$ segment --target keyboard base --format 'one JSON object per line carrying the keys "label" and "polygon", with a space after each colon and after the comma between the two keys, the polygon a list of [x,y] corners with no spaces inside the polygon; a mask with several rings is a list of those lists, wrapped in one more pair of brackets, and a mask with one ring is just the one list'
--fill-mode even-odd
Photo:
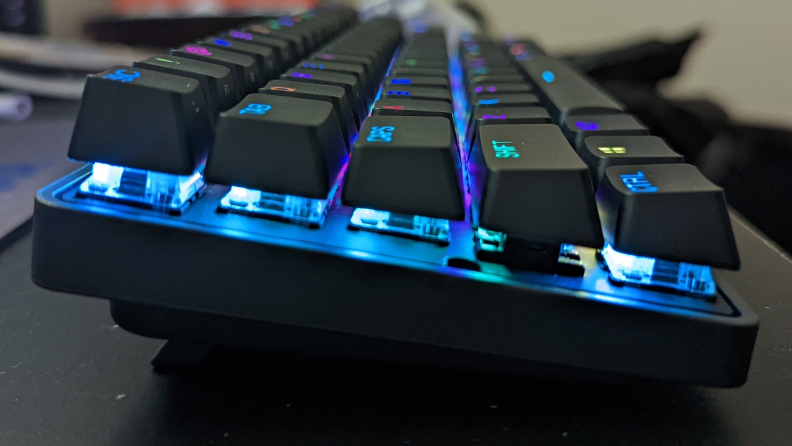
{"label": "keyboard base", "polygon": [[[180,216],[76,197],[76,189],[91,169],[83,168],[38,192],[34,219],[33,279],[40,287],[110,299],[118,325],[138,334],[187,342],[429,363],[478,368],[505,367],[519,373],[530,363],[726,387],[740,386],[745,380],[758,326],[758,317],[715,272],[720,291],[713,301],[644,289],[612,285],[592,250],[579,248],[586,273],[582,278],[509,270],[501,265],[476,260],[474,236],[469,222],[451,222],[451,243],[446,246],[346,228],[353,209],[340,205],[336,195],[323,227],[318,229],[216,211],[228,187],[208,186],[206,193]],[[482,271],[456,267],[475,261]]]}

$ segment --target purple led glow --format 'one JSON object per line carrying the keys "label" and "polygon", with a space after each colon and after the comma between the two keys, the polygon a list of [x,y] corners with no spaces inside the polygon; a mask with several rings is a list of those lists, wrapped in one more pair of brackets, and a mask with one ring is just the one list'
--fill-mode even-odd
{"label": "purple led glow", "polygon": [[245,32],[238,31],[234,30],[233,30],[229,32],[230,37],[246,40],[252,40],[252,34]]}
{"label": "purple led glow", "polygon": [[491,119],[506,119],[506,115],[505,114],[499,115],[490,115],[487,114],[483,115],[482,119],[486,120]]}
{"label": "purple led glow", "polygon": [[318,58],[326,60],[335,60],[335,56],[331,54],[316,54],[315,56]]}
{"label": "purple led glow", "polygon": [[211,56],[212,54],[210,51],[203,47],[195,46],[187,46],[186,45],[185,50],[190,53],[205,56]]}
{"label": "purple led glow", "polygon": [[595,122],[579,121],[575,122],[576,127],[583,131],[595,131],[599,129],[599,124]]}
{"label": "purple led glow", "polygon": [[485,67],[487,62],[483,59],[475,59],[477,60],[469,61],[467,62],[467,66],[470,68],[476,68]]}
{"label": "purple led glow", "polygon": [[285,17],[281,18],[278,21],[279,24],[285,26],[290,27],[294,25],[294,21],[291,18]]}
{"label": "purple led glow", "polygon": [[305,73],[296,72],[292,73],[292,77],[297,78],[304,78],[308,79],[313,78],[313,76],[309,74]]}

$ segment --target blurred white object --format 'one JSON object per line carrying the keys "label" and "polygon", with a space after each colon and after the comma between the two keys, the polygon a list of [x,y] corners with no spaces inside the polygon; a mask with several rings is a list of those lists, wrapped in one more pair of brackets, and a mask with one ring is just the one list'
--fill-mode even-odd
{"label": "blurred white object", "polygon": [[480,31],[475,20],[448,1],[436,0],[374,0],[364,2],[360,6],[360,18],[365,21],[377,17],[392,17],[400,19],[404,25],[405,34],[410,35],[415,31],[426,27],[441,26],[445,28],[447,41],[450,51],[454,54],[461,33],[474,33]]}
{"label": "blurred white object", "polygon": [[25,120],[32,113],[33,105],[31,97],[27,95],[8,93],[0,93],[0,121],[12,121],[17,122]]}

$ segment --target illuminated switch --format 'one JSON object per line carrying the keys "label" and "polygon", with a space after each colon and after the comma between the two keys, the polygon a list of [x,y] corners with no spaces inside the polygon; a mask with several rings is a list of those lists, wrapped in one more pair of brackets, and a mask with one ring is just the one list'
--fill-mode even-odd
{"label": "illuminated switch", "polygon": [[232,107],[237,103],[239,94],[229,69],[220,65],[168,55],[155,55],[143,61],[135,62],[132,66],[196,79],[201,85],[204,96],[206,100],[212,125],[215,126],[219,113]]}
{"label": "illuminated switch", "polygon": [[600,115],[577,115],[568,117],[562,127],[564,134],[580,155],[585,151],[585,145],[584,140],[589,137],[596,136],[627,136],[648,135],[648,130],[635,116],[628,114],[604,114]]}
{"label": "illuminated switch", "polygon": [[260,74],[255,59],[246,55],[224,50],[196,45],[191,44],[177,49],[171,50],[171,55],[221,65],[229,68],[234,78],[234,82],[241,94],[239,101],[245,94],[255,92],[259,85]]}
{"label": "illuminated switch", "polygon": [[550,117],[546,110],[540,107],[486,107],[475,110],[471,119],[466,140],[468,156],[470,149],[474,143],[479,129],[483,125],[529,124],[545,124],[550,123]]}
{"label": "illuminated switch", "polygon": [[333,106],[330,102],[264,94],[253,94],[248,96],[237,106],[221,114],[217,129],[214,146],[208,160],[205,175],[207,181],[265,192],[311,198],[326,198],[335,185],[347,159],[347,152],[341,128]]}
{"label": "illuminated switch", "polygon": [[659,164],[680,163],[684,162],[682,156],[672,150],[663,139],[653,136],[591,136],[584,139],[585,148],[578,153],[585,163],[589,166],[594,184],[596,189],[602,180],[608,167],[619,165],[652,164]]}
{"label": "illuminated switch", "polygon": [[509,125],[484,125],[479,130],[479,135],[468,162],[473,222],[478,227],[535,242],[557,245],[571,244],[599,248],[604,244],[588,169],[570,146],[557,126],[546,124],[513,124]]}
{"label": "illuminated switch", "polygon": [[461,162],[454,142],[452,125],[448,119],[439,117],[385,116],[371,116],[365,122],[353,151],[343,190],[343,203],[349,206],[403,214],[451,220],[465,220],[465,209],[463,195],[464,189]]}
{"label": "illuminated switch", "polygon": [[208,110],[199,81],[191,78],[138,68],[116,66],[98,74],[88,76],[69,149],[69,157],[72,159],[179,175],[191,175],[204,163],[212,143],[212,130]]}
{"label": "illuminated switch", "polygon": [[711,182],[694,166],[687,164],[645,164],[641,165],[621,165],[607,168],[596,195],[597,204],[606,242],[617,252],[637,256],[725,268],[738,269],[740,263],[723,190]]}
{"label": "illuminated switch", "polygon": [[358,132],[358,125],[355,120],[355,116],[352,110],[345,90],[341,87],[329,85],[296,82],[285,80],[273,80],[260,90],[259,93],[324,101],[331,103],[339,120],[342,124],[341,128],[346,142],[348,151],[351,152],[352,145],[357,138]]}

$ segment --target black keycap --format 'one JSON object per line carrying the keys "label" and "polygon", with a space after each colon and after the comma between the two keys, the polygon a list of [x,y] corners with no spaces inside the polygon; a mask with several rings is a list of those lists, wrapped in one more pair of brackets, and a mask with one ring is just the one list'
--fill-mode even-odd
{"label": "black keycap", "polygon": [[259,73],[259,82],[262,83],[274,78],[281,68],[276,63],[276,59],[274,51],[269,47],[231,39],[216,37],[200,42],[200,45],[209,48],[232,52],[252,57],[256,62]]}
{"label": "black keycap", "polygon": [[602,91],[585,77],[563,62],[548,56],[537,56],[531,60],[520,64],[527,74],[549,102],[550,110],[555,122],[560,123],[565,121],[568,116],[586,114],[615,114],[624,113],[624,107],[618,102]]}
{"label": "black keycap", "polygon": [[596,196],[606,241],[618,252],[672,261],[714,266],[722,268],[738,269],[740,263],[723,190],[703,176],[694,165],[683,164],[659,164],[614,166],[607,168]]}
{"label": "black keycap", "polygon": [[469,151],[473,144],[479,128],[483,125],[533,124],[550,124],[551,118],[545,109],[540,107],[484,107],[474,111],[468,130],[467,139],[467,150],[469,156]]}
{"label": "black keycap", "polygon": [[428,88],[438,88],[446,90],[450,89],[449,81],[447,77],[441,76],[398,76],[387,78],[384,83],[387,86],[392,86],[396,87],[403,86],[408,86]]}
{"label": "black keycap", "polygon": [[235,107],[220,115],[214,146],[208,160],[205,175],[208,181],[220,184],[233,185],[267,192],[313,198],[326,198],[336,181],[347,158],[347,153],[343,135],[332,104],[328,102],[261,94],[251,94]]}
{"label": "black keycap", "polygon": [[345,179],[342,201],[348,206],[452,220],[464,220],[465,213],[461,164],[452,134],[452,125],[448,119],[436,117],[384,116],[372,116],[366,120],[354,149]]}
{"label": "black keycap", "polygon": [[232,30],[222,35],[224,38],[248,42],[254,44],[266,46],[272,49],[275,55],[276,61],[276,65],[282,69],[289,65],[297,61],[293,54],[291,45],[286,41],[257,34],[241,30]]}
{"label": "black keycap", "polygon": [[575,148],[578,153],[584,152],[585,148],[584,139],[591,136],[622,136],[649,135],[648,129],[632,115],[628,114],[618,114],[616,115],[577,115],[568,117],[564,123],[562,129],[566,137]]}
{"label": "black keycap", "polygon": [[659,164],[684,163],[683,157],[674,151],[660,138],[652,136],[593,136],[585,139],[585,148],[578,152],[582,159],[590,168],[595,187],[599,185],[607,168],[616,165]]}
{"label": "black keycap", "polygon": [[76,160],[95,162],[180,175],[189,175],[195,172],[204,162],[212,142],[212,133],[208,110],[198,81],[194,79],[145,69],[116,66],[98,74],[88,76],[69,150],[69,157]]}
{"label": "black keycap", "polygon": [[467,80],[472,79],[478,76],[509,76],[520,75],[516,68],[512,67],[480,67],[478,68],[470,68],[465,71],[465,79]]}
{"label": "black keycap", "polygon": [[333,61],[363,65],[366,71],[367,77],[372,80],[381,78],[383,76],[370,58],[322,52],[314,54],[308,59],[312,60]]}
{"label": "black keycap", "polygon": [[497,231],[542,243],[561,244],[565,243],[598,248],[604,244],[588,170],[565,139],[559,128],[550,124],[516,125],[485,125],[479,128],[479,135],[468,163],[474,224],[488,230]]}
{"label": "black keycap", "polygon": [[296,36],[302,39],[304,43],[306,51],[310,51],[317,46],[316,38],[316,34],[312,31],[308,29],[287,27],[286,26],[282,26],[275,20],[265,21],[257,24],[263,25],[274,31],[276,31],[280,34],[283,34]]}
{"label": "black keycap", "polygon": [[304,38],[287,33],[283,33],[279,31],[273,30],[263,25],[256,24],[243,28],[243,30],[259,36],[268,37],[281,40],[290,44],[293,59],[297,59],[306,53],[306,42]]}
{"label": "black keycap", "polygon": [[453,107],[448,102],[411,99],[403,99],[383,98],[376,102],[372,110],[372,115],[407,116],[432,116],[443,117],[454,123]]}
{"label": "black keycap", "polygon": [[370,84],[363,65],[340,62],[328,61],[307,60],[300,62],[296,68],[301,69],[307,69],[320,70],[333,73],[337,73],[353,75],[357,78],[359,84],[364,91],[370,95],[373,91],[374,83]]}
{"label": "black keycap", "polygon": [[546,52],[536,43],[533,40],[525,38],[511,38],[505,39],[505,43],[508,47],[508,53],[515,57],[516,60],[521,61],[525,61],[533,59],[536,56],[541,56],[546,55]]}
{"label": "black keycap", "polygon": [[477,75],[470,78],[470,84],[478,85],[482,84],[515,83],[524,83],[524,76],[517,74],[508,74],[506,75]]}
{"label": "black keycap", "polygon": [[223,66],[169,55],[155,55],[143,61],[134,62],[133,66],[150,70],[188,77],[198,80],[201,86],[207,105],[211,124],[214,128],[219,113],[230,108],[238,102],[238,94],[233,78],[229,69]]}
{"label": "black keycap", "polygon": [[385,86],[382,91],[382,98],[413,99],[443,101],[443,102],[452,103],[452,96],[450,91],[434,88],[416,87],[397,85],[393,85],[389,86]]}
{"label": "black keycap", "polygon": [[410,68],[420,68],[441,69],[448,70],[448,60],[439,60],[435,59],[433,60],[423,59],[405,58],[401,58],[396,62],[395,66],[399,67]]}
{"label": "black keycap", "polygon": [[[258,68],[255,61],[252,57],[228,51],[205,47],[197,45],[187,45],[179,49],[171,50],[171,55],[221,65],[230,69],[236,86],[242,95],[256,91],[258,87],[259,77]],[[242,100],[241,96],[238,100]]]}
{"label": "black keycap", "polygon": [[469,94],[473,96],[481,94],[491,94],[498,93],[496,94],[513,93],[532,93],[530,86],[523,82],[507,83],[485,83],[471,83],[468,89]]}
{"label": "black keycap", "polygon": [[396,67],[394,67],[392,71],[392,75],[405,76],[433,76],[448,77],[449,74],[447,69],[427,68]]}
{"label": "black keycap", "polygon": [[332,104],[339,120],[342,124],[341,128],[347,145],[347,149],[351,152],[352,144],[357,137],[359,124],[355,122],[355,116],[350,106],[345,90],[341,87],[329,85],[296,82],[281,80],[275,80],[268,83],[264,88],[260,89],[260,93],[277,95],[282,96],[325,101]]}
{"label": "black keycap", "polygon": [[281,79],[302,82],[339,86],[345,89],[351,105],[358,118],[358,122],[362,122],[368,114],[367,105],[365,100],[362,96],[361,87],[356,78],[352,75],[327,72],[321,70],[301,69],[292,69],[280,77]]}
{"label": "black keycap", "polygon": [[489,93],[477,95],[471,100],[474,107],[474,111],[484,108],[488,108],[508,106],[536,106],[540,104],[540,100],[536,95],[527,93],[504,94],[498,93],[495,94]]}

